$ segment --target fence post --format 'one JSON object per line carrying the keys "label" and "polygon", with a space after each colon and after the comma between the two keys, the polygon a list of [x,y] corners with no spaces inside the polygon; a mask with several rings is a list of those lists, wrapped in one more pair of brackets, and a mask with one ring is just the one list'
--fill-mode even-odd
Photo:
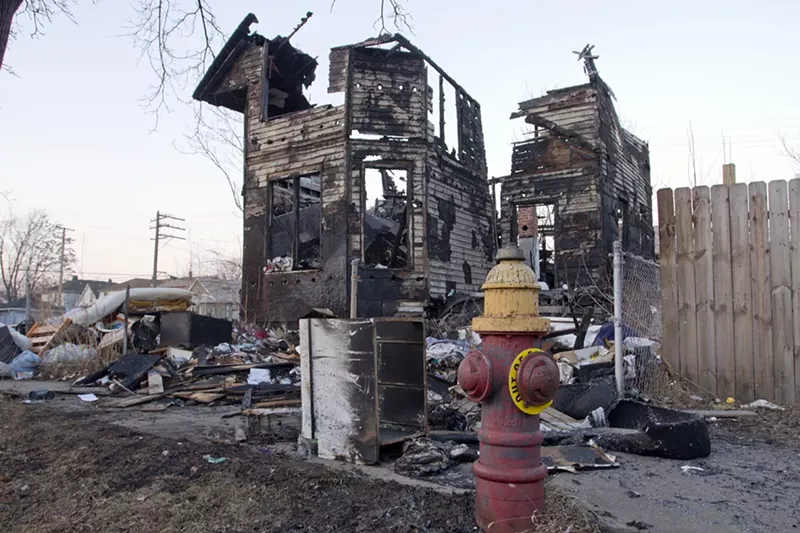
{"label": "fence post", "polygon": [[614,321],[615,377],[618,395],[621,398],[624,394],[622,350],[622,271],[623,265],[621,241],[617,240],[613,244],[613,274],[614,296]]}

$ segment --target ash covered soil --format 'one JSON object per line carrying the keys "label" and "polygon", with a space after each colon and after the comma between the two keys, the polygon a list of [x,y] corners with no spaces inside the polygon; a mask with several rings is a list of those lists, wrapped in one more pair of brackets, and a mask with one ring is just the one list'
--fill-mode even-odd
{"label": "ash covered soil", "polygon": [[[261,451],[257,448],[210,442],[191,442],[138,433],[102,422],[87,413],[69,413],[42,405],[26,406],[0,398],[0,532],[89,532],[274,532],[404,532],[451,533],[475,531],[473,497],[468,494],[450,496],[426,489],[386,482],[334,470],[285,455]],[[227,457],[225,462],[211,465],[204,456]]]}

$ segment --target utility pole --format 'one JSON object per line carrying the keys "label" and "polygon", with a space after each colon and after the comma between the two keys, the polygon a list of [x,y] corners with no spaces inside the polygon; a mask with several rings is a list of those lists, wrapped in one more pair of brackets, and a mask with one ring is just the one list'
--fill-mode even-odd
{"label": "utility pole", "polygon": [[57,228],[61,229],[62,233],[61,246],[59,280],[59,299],[57,305],[62,307],[66,311],[63,292],[63,281],[65,266],[65,258],[66,236],[66,231],[75,231],[60,225]]}
{"label": "utility pole", "polygon": [[185,219],[177,217],[157,211],[156,219],[151,221],[156,226],[149,228],[155,231],[154,242],[154,254],[153,261],[152,286],[155,287],[157,278],[158,268],[158,258],[160,242],[163,239],[170,239],[185,240],[185,238],[174,234],[164,234],[163,231],[169,229],[176,231],[186,231],[184,228],[169,224],[169,221],[185,222]]}
{"label": "utility pole", "polygon": [[26,308],[25,329],[25,333],[31,326],[31,298],[30,289],[31,291],[30,282],[30,273],[28,270],[26,273]]}

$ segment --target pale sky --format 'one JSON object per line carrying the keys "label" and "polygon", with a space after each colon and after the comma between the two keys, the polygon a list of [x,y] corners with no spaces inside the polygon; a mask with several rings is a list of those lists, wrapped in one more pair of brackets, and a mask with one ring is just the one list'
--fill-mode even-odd
{"label": "pale sky", "polygon": [[[506,175],[510,164],[510,143],[517,137],[521,125],[508,119],[518,102],[552,89],[587,82],[573,51],[594,43],[599,73],[615,92],[623,126],[650,143],[653,187],[688,185],[687,126],[691,120],[697,145],[700,184],[721,182],[722,138],[729,139],[739,181],[791,179],[798,170],[781,152],[779,132],[800,149],[800,72],[796,55],[796,26],[800,16],[800,3],[789,1],[611,1],[607,2],[515,0],[467,3],[456,0],[407,0],[414,32],[402,32],[455,78],[481,104],[490,176]],[[193,255],[195,273],[209,249],[233,255],[240,243],[241,221],[223,176],[203,157],[183,154],[178,147],[192,124],[192,110],[176,102],[153,133],[154,118],[143,111],[141,101],[154,77],[127,38],[119,37],[132,13],[128,2],[100,0],[95,4],[82,0],[74,11],[77,25],[61,17],[37,40],[22,34],[9,47],[4,60],[19,76],[0,73],[0,190],[12,189],[16,215],[38,208],[74,231],[78,273],[90,279],[149,277],[153,265],[150,220],[158,209],[185,218],[189,241],[173,241],[163,249],[159,269],[175,275],[186,274]],[[213,1],[221,28],[229,34],[250,10],[262,21],[252,28],[267,37],[288,34],[308,9],[315,15],[291,42],[319,60],[317,80],[309,92],[312,103],[339,103],[326,92],[329,48],[373,36],[380,0],[337,0],[332,13],[329,0],[289,2]],[[195,82],[184,90],[189,97]]]}

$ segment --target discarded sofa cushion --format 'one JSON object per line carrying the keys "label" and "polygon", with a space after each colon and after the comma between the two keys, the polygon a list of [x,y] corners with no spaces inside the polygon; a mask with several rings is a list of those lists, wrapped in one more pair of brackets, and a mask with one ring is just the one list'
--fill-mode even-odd
{"label": "discarded sofa cushion", "polygon": [[578,420],[582,420],[599,407],[603,407],[607,412],[617,398],[615,382],[613,377],[604,377],[588,383],[578,383],[560,386],[554,399],[553,408]]}
{"label": "discarded sofa cushion", "polygon": [[616,403],[608,414],[608,421],[611,427],[640,430],[652,440],[653,448],[643,454],[668,458],[685,460],[708,456],[711,450],[708,427],[703,417],[681,411],[659,407],[633,400],[624,399]]}

